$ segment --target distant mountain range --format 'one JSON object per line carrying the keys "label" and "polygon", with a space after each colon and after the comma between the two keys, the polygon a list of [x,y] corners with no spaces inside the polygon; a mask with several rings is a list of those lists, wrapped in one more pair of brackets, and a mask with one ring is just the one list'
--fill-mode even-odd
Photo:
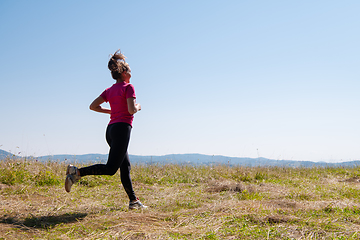
{"label": "distant mountain range", "polygon": [[[290,167],[353,167],[360,166],[360,160],[335,163],[304,161],[282,160],[275,160],[264,158],[248,158],[230,157],[218,155],[188,154],[169,154],[171,155],[155,156],[148,156],[130,155],[131,164],[179,164],[202,165],[215,165],[244,166],[252,167],[257,166],[267,166]],[[38,157],[26,157],[29,159],[35,159],[39,161],[57,161],[69,163],[106,163],[108,155],[106,154],[86,154],[82,155],[50,155]],[[15,155],[0,149],[0,160],[11,157],[16,158],[18,157]]]}
{"label": "distant mountain range", "polygon": [[0,149],[0,160],[1,160],[5,158],[13,156],[14,155],[10,153]]}

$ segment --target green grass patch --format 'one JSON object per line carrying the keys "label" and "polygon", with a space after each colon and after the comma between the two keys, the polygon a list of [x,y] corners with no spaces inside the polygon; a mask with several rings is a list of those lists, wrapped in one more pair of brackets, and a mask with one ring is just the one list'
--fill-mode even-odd
{"label": "green grass patch", "polygon": [[127,196],[120,181],[119,172],[113,176],[87,176],[82,178],[79,184],[74,185],[70,193],[65,193],[64,186],[66,164],[51,162],[42,163],[35,160],[8,159],[0,162],[0,194],[1,200],[0,235],[10,239],[241,239],[359,239],[360,219],[360,186],[358,180],[360,173],[360,168],[301,168],[216,166],[164,165],[133,165],[131,174],[135,191],[145,205],[149,206],[148,210],[129,211]]}

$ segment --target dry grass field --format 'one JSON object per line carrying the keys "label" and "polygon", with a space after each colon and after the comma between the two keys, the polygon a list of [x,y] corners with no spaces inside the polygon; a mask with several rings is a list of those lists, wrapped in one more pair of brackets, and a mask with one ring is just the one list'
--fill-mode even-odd
{"label": "dry grass field", "polygon": [[79,184],[73,186],[71,193],[66,193],[63,186],[66,164],[54,162],[41,163],[34,160],[8,159],[0,162],[0,239],[360,239],[360,168],[318,168],[238,167],[220,166],[152,165],[132,167],[132,177],[135,190],[142,202],[150,207],[145,210],[128,211],[128,200],[119,178],[119,172],[113,176],[92,176],[84,177]]}

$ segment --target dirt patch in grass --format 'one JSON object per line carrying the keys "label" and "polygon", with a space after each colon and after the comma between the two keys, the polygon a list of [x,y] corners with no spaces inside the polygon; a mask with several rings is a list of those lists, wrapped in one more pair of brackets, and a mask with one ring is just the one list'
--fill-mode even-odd
{"label": "dirt patch in grass", "polygon": [[245,185],[242,184],[238,182],[235,182],[223,180],[218,180],[220,181],[212,181],[207,184],[209,185],[206,189],[206,191],[211,193],[227,191],[238,192],[242,192],[246,189]]}
{"label": "dirt patch in grass", "polygon": [[360,178],[356,176],[357,177],[353,177],[342,180],[339,180],[339,182],[355,183],[360,183]]}
{"label": "dirt patch in grass", "polygon": [[300,207],[300,206],[297,202],[288,200],[273,200],[269,201],[264,201],[264,205],[271,207],[275,209],[296,209]]}
{"label": "dirt patch in grass", "polygon": [[12,187],[6,184],[0,184],[0,190],[6,189]]}
{"label": "dirt patch in grass", "polygon": [[270,183],[261,183],[259,184],[254,186],[254,189],[255,187],[256,191],[261,192],[268,193],[269,198],[278,199],[284,198],[290,191],[289,187],[287,187]]}
{"label": "dirt patch in grass", "polygon": [[265,222],[271,224],[288,223],[293,223],[299,220],[299,218],[294,217],[290,216],[276,215],[272,215],[270,216],[266,216],[264,219]]}

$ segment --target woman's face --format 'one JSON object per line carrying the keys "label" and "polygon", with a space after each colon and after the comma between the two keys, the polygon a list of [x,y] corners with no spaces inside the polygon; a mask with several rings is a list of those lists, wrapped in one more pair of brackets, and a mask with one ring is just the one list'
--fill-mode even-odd
{"label": "woman's face", "polygon": [[130,81],[131,75],[131,70],[129,70],[127,71],[122,73],[123,75],[123,80],[127,83],[131,82]]}

